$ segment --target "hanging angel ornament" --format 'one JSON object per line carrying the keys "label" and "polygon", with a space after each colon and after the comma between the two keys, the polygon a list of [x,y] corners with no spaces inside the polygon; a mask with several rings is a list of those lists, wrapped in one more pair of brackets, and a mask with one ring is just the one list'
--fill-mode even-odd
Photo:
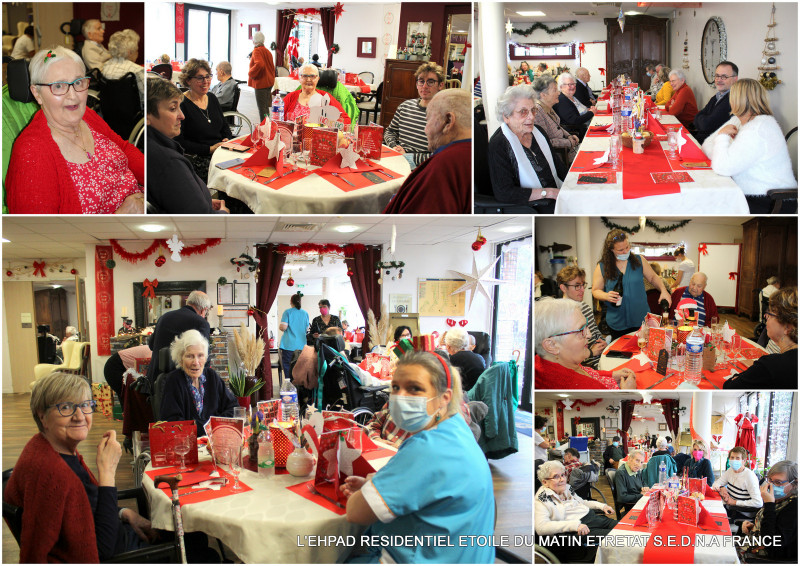
{"label": "hanging angel ornament", "polygon": [[167,245],[172,253],[171,258],[172,261],[178,262],[182,261],[180,253],[185,246],[178,238],[177,234],[173,234],[172,238],[169,240],[167,240]]}

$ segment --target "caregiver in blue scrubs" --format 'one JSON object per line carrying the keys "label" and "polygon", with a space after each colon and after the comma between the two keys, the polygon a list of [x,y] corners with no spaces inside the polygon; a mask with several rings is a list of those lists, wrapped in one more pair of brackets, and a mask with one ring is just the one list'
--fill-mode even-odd
{"label": "caregiver in blue scrubs", "polygon": [[[460,412],[462,395],[460,375],[440,355],[424,352],[412,352],[400,358],[393,376],[389,404],[390,415],[400,428],[413,433],[383,468],[366,478],[350,476],[341,489],[348,498],[346,520],[369,527],[363,535],[375,538],[376,545],[367,548],[367,554],[352,558],[356,562],[378,562],[382,556],[398,563],[493,563],[495,555],[491,538],[494,532],[495,506],[491,473],[486,459]],[[415,544],[393,544],[408,536],[429,537]]]}

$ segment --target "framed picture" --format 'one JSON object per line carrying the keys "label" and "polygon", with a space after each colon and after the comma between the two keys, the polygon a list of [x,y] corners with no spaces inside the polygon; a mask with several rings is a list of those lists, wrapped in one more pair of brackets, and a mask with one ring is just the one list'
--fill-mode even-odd
{"label": "framed picture", "polygon": [[618,428],[618,419],[616,418],[608,418],[606,419],[607,425],[605,425],[609,428],[614,428],[614,429]]}
{"label": "framed picture", "polygon": [[249,24],[248,27],[248,39],[251,40],[253,39],[253,35],[257,32],[260,31],[260,24]]}
{"label": "framed picture", "polygon": [[667,426],[666,423],[659,423],[658,426],[658,430],[661,431],[665,431],[667,430]]}
{"label": "framed picture", "polygon": [[362,37],[357,38],[357,57],[364,58],[376,58],[376,52],[377,38],[375,37],[370,38]]}
{"label": "framed picture", "polygon": [[238,305],[250,305],[249,283],[245,282],[233,281],[233,304]]}
{"label": "framed picture", "polygon": [[554,433],[554,427],[552,426],[548,426],[548,435],[553,435]]}
{"label": "framed picture", "polygon": [[430,41],[431,30],[432,26],[432,22],[409,22],[407,28],[406,47],[413,47],[422,48],[427,47]]}
{"label": "framed picture", "polygon": [[225,308],[223,324],[224,327],[233,327],[238,328],[242,322],[249,328],[249,324],[250,318],[247,314],[248,306],[243,306],[241,307],[237,306],[234,307]]}
{"label": "framed picture", "polygon": [[223,285],[217,284],[217,304],[225,305],[229,305],[234,304],[233,297],[234,297],[233,293],[234,289],[233,287],[233,283],[227,283]]}

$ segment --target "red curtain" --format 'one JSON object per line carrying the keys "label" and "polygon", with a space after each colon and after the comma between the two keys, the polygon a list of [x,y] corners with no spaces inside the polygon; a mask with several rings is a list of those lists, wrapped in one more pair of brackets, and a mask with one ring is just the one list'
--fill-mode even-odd
{"label": "red curtain", "polygon": [[277,24],[276,53],[275,67],[284,66],[284,53],[288,44],[288,40],[292,29],[295,17],[294,10],[279,10],[277,14],[278,20]]}
{"label": "red curtain", "polygon": [[327,67],[332,67],[333,54],[330,50],[334,43],[334,34],[336,19],[335,9],[331,7],[332,8],[320,8],[321,27],[328,51]]}
{"label": "red curtain", "polygon": [[[381,315],[381,290],[378,281],[380,275],[375,273],[377,263],[381,260],[382,246],[366,246],[366,250],[362,252],[354,252],[354,258],[346,258],[346,265],[353,272],[351,282],[356,299],[365,321],[367,321],[367,312],[371,308],[377,320]],[[364,337],[364,345],[370,340],[368,327]]]}
{"label": "red curtain", "polygon": [[635,401],[623,400],[621,403],[621,419],[620,426],[622,442],[623,454],[627,456],[628,450],[628,440],[629,436],[627,431],[630,427],[635,407]]}
{"label": "red curtain", "polygon": [[677,442],[679,429],[679,415],[677,409],[679,404],[679,400],[661,400],[660,402],[662,406],[665,419],[674,442]]}
{"label": "red curtain", "polygon": [[258,283],[256,289],[256,307],[260,312],[255,312],[254,317],[256,324],[256,335],[263,337],[265,344],[264,357],[255,375],[261,378],[268,384],[256,393],[257,400],[267,400],[272,398],[272,369],[269,348],[269,331],[267,323],[267,315],[277,295],[286,258],[285,254],[280,254],[275,251],[276,246],[272,244],[257,247],[257,256],[260,261],[258,268]]}

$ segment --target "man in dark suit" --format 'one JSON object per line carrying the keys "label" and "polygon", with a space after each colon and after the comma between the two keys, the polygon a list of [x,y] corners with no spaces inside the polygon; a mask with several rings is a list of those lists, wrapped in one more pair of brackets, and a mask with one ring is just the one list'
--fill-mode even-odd
{"label": "man in dark suit", "polygon": [[593,94],[589,86],[590,74],[586,68],[580,67],[575,71],[576,85],[575,98],[588,107],[594,106],[596,103],[596,98]]}
{"label": "man in dark suit", "polygon": [[152,352],[152,356],[147,375],[149,382],[153,384],[158,374],[158,367],[159,352],[162,348],[170,346],[175,337],[190,329],[198,330],[205,339],[210,341],[210,326],[205,317],[211,309],[211,300],[205,292],[195,290],[191,292],[187,300],[187,304],[178,310],[168,312],[161,316],[149,341]]}
{"label": "man in dark suit", "polygon": [[717,91],[704,108],[697,113],[693,122],[696,132],[694,136],[700,144],[730,119],[731,108],[729,92],[731,87],[738,79],[738,66],[728,61],[722,61],[715,69],[715,86]]}

